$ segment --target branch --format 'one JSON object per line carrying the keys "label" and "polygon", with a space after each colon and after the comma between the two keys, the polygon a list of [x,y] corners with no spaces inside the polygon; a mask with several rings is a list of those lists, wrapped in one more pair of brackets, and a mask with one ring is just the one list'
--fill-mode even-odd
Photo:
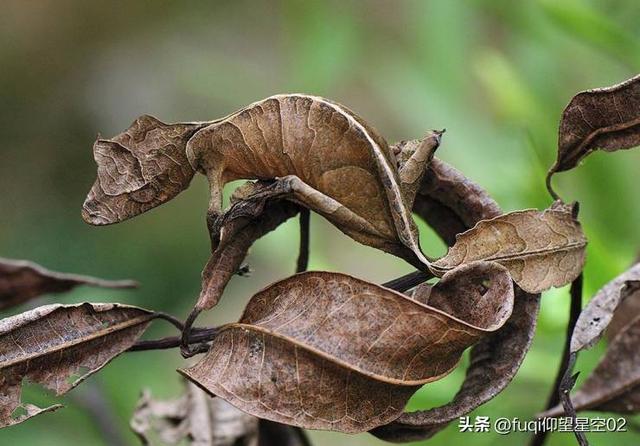
{"label": "branch", "polygon": [[101,433],[105,443],[110,446],[122,446],[128,444],[119,426],[120,424],[112,404],[105,397],[103,388],[99,381],[95,379],[87,380],[85,385],[81,387],[82,390],[70,394],[70,399],[88,413]]}
{"label": "branch", "polygon": [[403,292],[408,290],[434,277],[430,272],[416,271],[405,275],[389,281],[382,284],[382,286],[396,291]]}
{"label": "branch", "polygon": [[[145,340],[136,342],[133,346],[128,349],[128,352],[167,349],[180,347],[181,343],[181,336],[173,336],[171,337],[167,337],[155,340]],[[217,327],[212,328],[202,328],[194,329],[190,335],[188,340],[189,344],[200,343],[210,341],[215,337],[218,331]],[[203,351],[199,351],[201,354]]]}
{"label": "branch", "polygon": [[308,208],[301,208],[300,213],[300,245],[296,268],[296,274],[307,270],[309,258],[309,236],[310,216],[310,212]]}
{"label": "branch", "polygon": [[[576,354],[571,354],[570,349],[571,339],[574,329],[582,308],[583,275],[582,274],[572,282],[570,293],[570,311],[562,357],[552,390],[549,396],[545,410],[555,407],[558,403],[562,402],[565,411],[575,422],[576,414],[569,397],[569,392],[575,382],[575,377],[571,376],[576,358]],[[530,446],[542,446],[546,439],[548,432],[544,430],[540,430],[532,439]],[[579,444],[582,446],[588,444],[583,432],[574,431]]]}
{"label": "branch", "polygon": [[[181,336],[171,336],[153,340],[143,340],[137,342],[126,351],[130,352],[168,349],[180,347],[181,343]],[[394,279],[383,284],[385,287],[402,292],[414,287],[433,277],[430,273],[417,271]],[[218,332],[218,327],[212,328],[198,328],[193,330],[190,334],[188,340],[188,344],[196,344],[211,341]],[[163,313],[158,313],[158,318],[166,320],[180,330],[183,330],[184,324],[173,316]],[[198,348],[197,353],[202,353],[206,351],[206,344]]]}

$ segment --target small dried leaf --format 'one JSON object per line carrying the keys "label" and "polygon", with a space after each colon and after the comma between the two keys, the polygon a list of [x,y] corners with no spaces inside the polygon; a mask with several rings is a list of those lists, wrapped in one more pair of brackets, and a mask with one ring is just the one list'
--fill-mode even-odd
{"label": "small dried leaf", "polygon": [[139,401],[130,423],[132,429],[139,437],[144,444],[158,445],[158,441],[153,441],[156,437],[164,444],[176,445],[183,441],[187,441],[191,446],[258,446],[258,419],[239,410],[220,398],[213,398],[193,384],[189,383],[185,393],[177,399],[168,401],[162,401],[153,399],[149,391],[144,391]]}
{"label": "small dried leaf", "polygon": [[592,152],[598,149],[610,152],[632,148],[640,144],[640,75],[621,83],[610,87],[594,89],[581,92],[574,96],[564,111],[560,123],[558,145],[558,159],[548,174],[548,180],[554,173],[569,170],[577,166],[580,161]]}
{"label": "small dried leaf", "polygon": [[252,415],[306,428],[334,430],[345,432],[362,432],[392,420],[400,414],[406,402],[419,386],[448,374],[456,365],[463,351],[488,333],[497,330],[509,317],[513,303],[513,286],[507,271],[497,264],[481,263],[465,266],[446,275],[433,289],[426,306],[399,293],[340,273],[313,272],[299,274],[274,284],[252,297],[239,323],[227,325],[221,329],[204,359],[194,366],[179,371],[213,394],[219,396]]}
{"label": "small dried leaf", "polygon": [[[603,358],[583,384],[571,398],[576,411],[587,410],[596,410],[623,413],[635,413],[640,411],[640,350],[637,346],[640,342],[640,316],[637,316],[633,321],[625,326],[620,333],[612,339]],[[539,416],[557,416],[564,413],[562,406],[557,406]]]}
{"label": "small dried leaf", "polygon": [[[69,391],[87,377],[99,370],[113,358],[127,349],[139,338],[156,314],[136,307],[114,304],[94,304],[84,303],[75,305],[47,305],[0,321],[0,428],[20,423],[33,416],[53,408],[40,409],[34,406],[20,402],[21,386],[23,380],[39,384],[53,391],[59,396]],[[23,409],[26,414],[18,414]]]}
{"label": "small dried leaf", "polygon": [[119,222],[135,216],[153,208],[169,200],[188,187],[194,173],[188,161],[185,150],[188,139],[199,129],[203,127],[205,123],[186,123],[166,124],[151,116],[143,115],[135,120],[127,130],[111,139],[98,139],[94,145],[94,157],[98,167],[97,179],[89,193],[83,206],[82,215],[86,222],[95,225],[105,225]]}
{"label": "small dried leaf", "polygon": [[58,293],[68,291],[79,285],[86,285],[107,288],[132,288],[137,286],[136,282],[127,280],[117,281],[112,281],[86,276],[55,272],[46,269],[39,265],[28,261],[0,258],[0,310],[18,305],[43,294],[52,293]]}
{"label": "small dried leaf", "polygon": [[[626,300],[629,295],[634,293],[637,289],[631,282],[640,280],[640,264],[637,264],[608,283],[596,294],[582,311],[576,323],[571,340],[571,352],[576,352],[593,346],[600,338],[611,321],[614,314],[622,301]],[[640,313],[626,313],[619,316],[618,326],[622,324],[622,318],[634,317]]]}
{"label": "small dried leaf", "polygon": [[623,296],[622,299],[613,315],[611,321],[607,327],[605,334],[608,340],[612,339],[637,316],[640,315],[640,280],[630,280],[625,283],[625,286],[622,292]]}
{"label": "small dried leaf", "polygon": [[[529,349],[534,335],[540,302],[539,295],[530,295],[517,288],[513,314],[501,329],[484,338],[471,348],[470,363],[462,387],[450,403],[429,410],[402,414],[399,419],[373,430],[372,434],[386,441],[399,442],[415,441],[429,438],[443,429],[452,421],[471,412],[503,391],[515,376]],[[435,158],[430,165],[413,210],[432,226],[445,241],[452,245],[458,228],[468,229],[480,220],[492,218],[500,215],[501,211],[496,202],[481,188],[455,169]],[[428,212],[433,209],[441,211],[436,215]],[[438,216],[446,216],[444,220],[438,221]]]}
{"label": "small dried leaf", "polygon": [[538,293],[552,287],[558,287],[568,284],[580,274],[584,264],[585,249],[587,241],[578,222],[567,208],[557,206],[543,211],[533,210],[517,211],[479,222],[475,227],[457,236],[455,245],[450,248],[446,256],[433,263],[432,268],[435,272],[443,272],[469,262],[482,260],[499,262],[509,270],[514,281],[525,291],[531,293]]}
{"label": "small dried leaf", "polygon": [[[464,176],[461,172],[438,158],[434,158],[428,167],[419,192],[419,199],[414,204],[414,211],[422,218],[429,223],[448,244],[452,245],[455,241],[455,235],[471,228],[476,225],[479,221],[494,218],[499,216],[503,213],[498,205],[484,189]],[[423,207],[439,207],[442,213],[449,215],[444,222],[454,224],[454,231],[440,224],[427,212],[420,209]],[[459,226],[462,229],[455,232]]]}

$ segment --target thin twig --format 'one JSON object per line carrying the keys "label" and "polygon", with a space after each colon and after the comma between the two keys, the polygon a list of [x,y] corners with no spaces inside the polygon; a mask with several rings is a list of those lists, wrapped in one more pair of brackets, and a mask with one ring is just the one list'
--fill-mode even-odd
{"label": "thin twig", "polygon": [[431,273],[427,272],[420,271],[416,271],[405,275],[389,281],[382,284],[384,287],[392,289],[396,291],[403,292],[412,288],[434,277]]}
{"label": "thin twig", "polygon": [[194,307],[185,321],[184,328],[182,329],[182,333],[180,346],[181,354],[185,359],[191,357],[200,352],[205,348],[201,345],[194,348],[191,347],[191,341],[193,334],[192,329],[195,321],[201,312],[202,310],[196,307]]}
{"label": "thin twig", "polygon": [[[300,241],[299,254],[296,267],[296,273],[307,271],[310,253],[310,212],[308,208],[301,208],[300,213]],[[298,443],[302,446],[311,446],[311,442],[303,429],[299,427],[293,427],[292,431],[292,435],[297,437]]]}
{"label": "thin twig", "polygon": [[184,325],[182,321],[181,321],[175,317],[169,314],[161,312],[157,312],[156,315],[157,319],[162,319],[167,321],[173,325],[179,330],[181,331],[184,329]]}
{"label": "thin twig", "polygon": [[[553,386],[544,411],[551,409],[560,403],[560,389],[568,369],[570,376],[571,372],[568,368],[571,365],[569,361],[571,338],[582,308],[582,298],[583,276],[581,273],[572,283],[570,290],[570,312],[566,332],[562,356]],[[549,432],[545,430],[540,430],[533,436],[530,446],[539,446],[543,445]]]}
{"label": "thin twig", "polygon": [[300,241],[299,254],[296,267],[296,274],[307,270],[309,258],[309,243],[310,211],[306,208],[302,208],[300,211]]}
{"label": "thin twig", "polygon": [[[133,346],[128,349],[128,352],[167,349],[180,347],[182,343],[182,336],[174,336],[172,337],[167,337],[155,340],[145,340],[136,342]],[[199,328],[193,330],[188,340],[189,344],[202,343],[212,340],[216,335],[218,331],[218,328]]]}
{"label": "thin twig", "polygon": [[[580,446],[588,446],[589,444],[583,431],[575,431],[575,426],[577,417],[576,412],[570,397],[570,391],[574,386],[579,373],[573,374],[574,367],[577,357],[577,352],[570,352],[568,356],[562,379],[558,390],[558,394],[566,415],[572,419],[572,425],[574,434]],[[571,290],[572,310],[577,306],[581,306],[583,278],[582,274],[572,283]]]}
{"label": "thin twig", "polygon": [[[155,340],[151,340],[139,341],[126,351],[140,351],[166,349],[174,348],[187,345],[189,346],[188,352],[189,356],[206,351],[206,344],[198,346],[194,349],[191,344],[201,343],[212,340],[217,332],[217,328],[201,328],[197,329],[193,329],[189,336],[181,341],[181,337],[167,337]],[[418,271],[396,278],[381,285],[391,289],[402,292],[414,287],[419,284],[433,277],[430,273]],[[183,330],[191,325],[199,312],[191,313],[189,320],[184,325],[172,316],[163,313],[159,313],[158,317],[166,320],[175,325],[178,329]]]}
{"label": "thin twig", "polygon": [[[580,446],[588,446],[589,444],[583,431],[575,431],[576,417],[576,412],[570,397],[570,391],[574,386],[579,373],[573,374],[574,367],[577,357],[577,352],[570,352],[567,356],[566,363],[562,379],[558,389],[558,395],[565,412],[572,420],[573,431]],[[583,283],[583,274],[580,274],[574,281],[571,286],[571,310],[572,314],[576,312],[579,315],[582,305]],[[571,335],[577,319],[577,315],[571,328]],[[570,345],[570,340],[571,336],[568,336],[567,343],[567,350]]]}
{"label": "thin twig", "polygon": [[570,391],[574,386],[579,373],[573,374],[572,376],[572,371],[578,354],[574,352],[569,354],[569,361],[559,389],[560,400],[562,404],[565,414],[572,419],[572,425],[574,434],[580,446],[589,446],[589,444],[583,431],[575,431],[575,427],[577,416],[576,412],[570,397]]}
{"label": "thin twig", "polygon": [[105,397],[103,387],[96,377],[89,380],[78,391],[70,394],[72,401],[83,408],[91,417],[100,431],[105,444],[112,446],[125,446],[127,442],[120,427],[120,423],[112,405]]}

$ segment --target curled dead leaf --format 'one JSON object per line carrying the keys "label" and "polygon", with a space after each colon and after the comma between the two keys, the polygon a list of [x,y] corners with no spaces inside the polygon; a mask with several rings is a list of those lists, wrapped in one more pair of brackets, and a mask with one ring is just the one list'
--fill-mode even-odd
{"label": "curled dead leaf", "polygon": [[608,340],[612,339],[626,327],[636,316],[640,315],[640,280],[630,280],[625,283],[625,287],[623,291],[624,295],[609,324],[606,330],[605,335]]}
{"label": "curled dead leaf", "polygon": [[66,292],[77,286],[84,285],[106,288],[132,288],[137,286],[137,282],[128,280],[113,281],[87,276],[50,271],[39,265],[29,261],[0,258],[0,310],[18,305],[43,294]]}
{"label": "curled dead leaf", "polygon": [[[590,410],[624,413],[636,413],[640,411],[640,350],[638,346],[640,339],[640,315],[636,315],[632,321],[623,327],[619,333],[612,339],[602,359],[583,384],[571,398],[575,411]],[[558,416],[564,413],[562,406],[557,406],[539,415],[540,416]]]}
{"label": "curled dead leaf", "polygon": [[435,157],[430,164],[425,175],[416,200],[415,199],[413,211],[429,224],[449,247],[455,243],[456,235],[471,228],[480,221],[490,219],[499,216],[502,212],[497,204],[484,189],[464,176],[461,172]]}
{"label": "curled dead leaf", "polygon": [[609,152],[627,149],[640,145],[640,76],[636,76],[619,84],[604,88],[593,89],[581,92],[572,98],[562,114],[559,128],[558,143],[558,155],[555,163],[549,171],[547,178],[547,185],[551,194],[557,198],[551,187],[551,178],[554,173],[569,170],[577,166],[579,162],[592,152],[599,149]]}
{"label": "curled dead leaf", "polygon": [[[598,341],[614,317],[620,304],[637,291],[636,282],[640,280],[640,264],[636,264],[601,288],[580,314],[573,332],[571,342],[571,352],[574,353],[592,346]],[[624,321],[629,322],[628,318],[634,318],[639,312],[634,313],[627,310],[621,311],[616,323],[618,327],[617,331],[625,325]]]}
{"label": "curled dead leaf", "polygon": [[[490,400],[506,388],[516,374],[530,347],[535,330],[540,303],[539,295],[526,294],[517,287],[513,313],[502,328],[479,341],[471,350],[470,362],[463,385],[450,403],[427,410],[402,414],[398,419],[371,431],[373,435],[387,441],[400,442],[423,440],[431,437],[443,429],[452,421],[470,412]],[[430,224],[446,242],[453,245],[456,233],[473,226],[480,220],[494,218],[502,213],[497,203],[480,187],[454,168],[436,158],[432,161],[414,206],[414,212]],[[424,289],[415,291],[419,300],[428,292]]]}
{"label": "curled dead leaf", "polygon": [[258,419],[239,410],[220,398],[213,398],[193,384],[188,383],[185,393],[175,400],[164,401],[153,399],[149,390],[144,391],[133,414],[130,424],[132,429],[139,437],[144,444],[158,445],[163,444],[176,445],[186,441],[193,446],[258,446]]}
{"label": "curled dead leaf", "polygon": [[61,407],[58,405],[42,409],[30,404],[20,403],[21,385],[24,380],[41,385],[59,396],[70,390],[128,348],[129,348],[142,334],[156,314],[140,308],[117,304],[94,304],[85,303],[74,305],[47,305],[0,321],[0,428],[20,423],[38,414]]}
{"label": "curled dead leaf", "polygon": [[471,229],[456,236],[456,242],[449,250],[446,256],[432,264],[432,270],[440,274],[465,263],[482,260],[499,262],[508,269],[514,281],[525,291],[531,293],[538,293],[552,287],[560,287],[573,281],[580,273],[584,265],[585,248],[587,241],[580,226],[568,206],[555,206],[544,211],[532,210],[517,211],[479,222]]}
{"label": "curled dead leaf", "polygon": [[510,315],[513,303],[513,286],[507,271],[496,263],[475,263],[447,273],[433,289],[426,305],[391,290],[339,273],[313,272],[299,274],[274,284],[253,296],[239,322],[222,328],[204,359],[197,364],[180,372],[203,388],[255,416],[306,428],[333,430],[344,432],[362,432],[395,419],[418,387],[448,374],[456,365],[463,351],[487,334],[500,328]]}

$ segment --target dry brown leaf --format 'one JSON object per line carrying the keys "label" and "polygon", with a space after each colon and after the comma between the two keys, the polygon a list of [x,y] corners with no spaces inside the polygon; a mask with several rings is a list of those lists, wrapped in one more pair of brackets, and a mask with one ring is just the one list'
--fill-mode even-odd
{"label": "dry brown leaf", "polygon": [[136,119],[127,130],[111,139],[98,138],[93,147],[95,161],[98,165],[97,178],[83,205],[82,216],[86,222],[95,225],[105,225],[119,222],[135,216],[153,208],[169,200],[187,188],[194,174],[186,156],[185,149],[188,140],[205,123],[186,123],[166,124],[151,116],[143,115]]}
{"label": "dry brown leaf", "polygon": [[456,235],[471,228],[480,221],[493,218],[502,214],[498,204],[478,185],[467,178],[460,172],[451,166],[435,157],[429,166],[415,202],[413,211],[429,224],[450,247],[455,243]]}
{"label": "dry brown leaf", "polygon": [[187,187],[195,171],[205,174],[211,184],[208,222],[213,240],[218,236],[211,230],[222,211],[222,191],[225,184],[236,179],[274,180],[279,188],[279,194],[322,214],[344,232],[359,242],[392,252],[423,268],[428,262],[420,251],[418,238],[410,210],[425,169],[440,141],[442,132],[429,132],[419,143],[403,145],[398,151],[398,159],[381,136],[348,108],[322,98],[299,94],[274,96],[252,104],[226,117],[211,122],[166,124],[146,116],[140,118],[125,132],[109,140],[99,139],[94,147],[99,177],[85,202],[83,213],[85,220],[93,224],[115,223],[144,212],[170,199]]}
{"label": "dry brown leaf", "polygon": [[[640,350],[637,346],[640,342],[640,314],[635,319],[624,327],[611,341],[604,356],[591,374],[584,383],[571,398],[575,411],[588,410],[596,410],[621,413],[635,413],[640,411]],[[565,412],[561,405],[539,415],[541,416],[559,416]]]}
{"label": "dry brown leaf", "polygon": [[581,92],[574,96],[564,111],[560,122],[558,140],[558,155],[557,160],[548,173],[547,182],[551,193],[555,196],[550,187],[550,178],[554,173],[569,170],[577,166],[580,161],[592,152],[598,149],[610,152],[632,148],[640,144],[640,76],[636,76],[626,81],[610,87],[593,89]]}
{"label": "dry brown leaf", "polygon": [[245,411],[259,417],[306,428],[334,430],[345,432],[362,432],[392,420],[400,414],[406,402],[419,386],[448,374],[456,365],[463,351],[488,333],[497,330],[509,317],[513,303],[513,288],[509,275],[504,268],[493,262],[467,265],[446,275],[433,289],[426,306],[404,295],[343,274],[318,272],[302,273],[274,284],[253,296],[239,322],[222,328],[204,359],[194,366],[179,371],[213,394],[223,398]]}
{"label": "dry brown leaf", "polygon": [[372,430],[371,433],[382,440],[393,442],[407,442],[423,440],[431,437],[441,431],[451,422],[471,412],[493,398],[506,388],[517,372],[532,342],[539,308],[539,298],[517,290],[512,315],[502,328],[479,342],[471,350],[470,361],[463,384],[451,402],[431,409],[413,412],[406,412],[390,423]]}
{"label": "dry brown leaf", "polygon": [[86,276],[56,272],[48,270],[39,265],[28,261],[0,258],[0,310],[18,305],[43,294],[52,293],[58,293],[68,291],[79,285],[86,285],[107,288],[132,288],[137,286],[137,282],[128,280],[112,281]]}
{"label": "dry brown leaf", "polygon": [[144,444],[151,444],[156,446],[160,444],[176,445],[184,441],[193,446],[258,446],[258,419],[239,410],[220,398],[213,398],[193,384],[188,383],[185,393],[175,400],[164,401],[153,399],[150,392],[146,389],[141,396],[130,423],[132,429],[139,437]]}
{"label": "dry brown leaf", "polygon": [[[636,291],[637,287],[633,282],[640,280],[640,264],[636,264],[601,288],[582,311],[576,323],[571,340],[571,352],[575,352],[592,347],[601,337],[605,330],[609,325],[620,304]],[[618,318],[616,325],[623,326],[623,321],[634,317],[640,313],[633,314],[628,311],[623,311]]]}
{"label": "dry brown leaf", "polygon": [[525,291],[531,293],[538,293],[552,287],[560,287],[573,281],[580,273],[584,265],[585,248],[587,241],[578,222],[568,207],[556,205],[543,211],[533,210],[517,211],[479,222],[471,229],[457,236],[454,246],[450,248],[446,256],[432,264],[432,271],[441,273],[472,261],[497,261],[509,270],[514,281]]}
{"label": "dry brown leaf", "polygon": [[[370,433],[384,440],[395,442],[415,441],[430,438],[459,417],[465,415],[490,400],[507,387],[517,372],[532,342],[540,303],[539,295],[530,295],[517,288],[513,314],[501,329],[484,338],[471,348],[470,363],[462,387],[450,403],[428,410],[402,414],[397,420],[375,429]],[[501,214],[500,208],[486,192],[455,169],[435,158],[430,165],[413,210],[432,226],[445,241],[453,243],[458,228],[468,229],[480,220],[496,217]],[[441,224],[430,210],[439,209],[437,216],[445,216],[444,222],[452,224]]]}
{"label": "dry brown leaf", "polygon": [[640,280],[630,280],[625,283],[625,287],[623,291],[623,297],[616,310],[606,330],[605,335],[608,340],[612,339],[637,316],[640,315]]}
{"label": "dry brown leaf", "polygon": [[136,307],[117,304],[94,304],[84,303],[75,305],[47,305],[0,321],[0,427],[14,425],[40,413],[61,407],[58,405],[42,409],[30,404],[20,403],[21,385],[24,380],[41,385],[59,396],[69,391],[83,380],[100,369],[116,356],[126,350],[139,338],[156,314]]}

